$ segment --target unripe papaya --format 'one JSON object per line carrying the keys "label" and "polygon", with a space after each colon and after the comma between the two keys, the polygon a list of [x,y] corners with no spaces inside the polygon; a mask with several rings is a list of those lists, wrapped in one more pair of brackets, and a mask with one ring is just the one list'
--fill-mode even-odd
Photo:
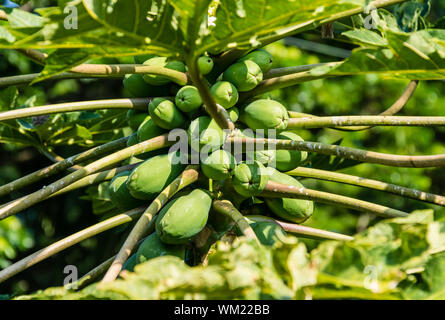
{"label": "unripe papaya", "polygon": [[139,142],[142,142],[154,138],[163,134],[167,132],[166,130],[156,125],[156,123],[152,120],[150,116],[148,116],[140,125],[137,130],[137,138]]}
{"label": "unripe papaya", "polygon": [[227,110],[229,114],[229,116],[232,122],[235,123],[238,121],[239,117],[239,109],[237,107],[233,107]]}
{"label": "unripe papaya", "polygon": [[[298,223],[301,223],[308,219],[312,215],[314,208],[313,201],[300,199],[284,198],[265,198],[265,201],[270,210],[275,214],[280,217],[287,220]],[[274,182],[283,184],[297,188],[305,188],[302,184],[294,178],[286,174],[280,172],[272,167],[268,167],[267,170],[269,170],[269,180]]]}
{"label": "unripe papaya", "polygon": [[[307,152],[302,151],[290,150],[276,150],[276,168],[281,171],[289,171],[294,169],[302,163],[307,157]],[[301,137],[296,134],[292,132],[286,131],[281,133],[277,135],[277,139],[291,140],[296,141],[305,141]]]}
{"label": "unripe papaya", "polygon": [[134,271],[134,267],[137,265],[136,258],[136,254],[134,254],[130,256],[125,263],[122,268],[124,270],[128,270],[126,271],[132,272]]}
{"label": "unripe papaya", "polygon": [[127,91],[132,97],[141,98],[159,96],[168,96],[170,91],[170,85],[156,86],[151,85],[144,81],[142,74],[127,74],[124,78],[123,83],[124,87]]}
{"label": "unripe papaya", "polygon": [[263,78],[263,74],[260,67],[254,62],[249,60],[238,62],[230,66],[223,74],[223,80],[230,82],[236,87],[238,91],[243,92],[248,91],[253,89],[261,82]]}
{"label": "unripe papaya", "polygon": [[203,56],[199,57],[197,62],[199,71],[203,75],[209,74],[212,70],[214,65],[213,59],[208,56]]}
{"label": "unripe papaya", "polygon": [[136,263],[138,264],[160,256],[167,256],[165,255],[175,256],[184,259],[186,250],[184,246],[180,245],[170,245],[162,242],[156,232],[154,232],[145,239],[141,244],[138,249],[136,253]]}
{"label": "unripe papaya", "polygon": [[129,147],[132,146],[138,143],[137,133],[134,133],[130,135],[128,139],[126,144],[128,148]]}
{"label": "unripe papaya", "polygon": [[217,150],[213,152],[201,162],[201,168],[203,172],[209,179],[218,180],[224,180],[232,176],[236,166],[236,161],[232,154],[224,150]]}
{"label": "unripe papaya", "polygon": [[239,97],[238,92],[235,86],[231,83],[227,81],[218,81],[209,89],[216,103],[220,105],[226,109],[233,107],[237,102]]}
{"label": "unripe papaya", "polygon": [[157,55],[153,54],[144,54],[142,55],[138,55],[134,56],[134,60],[135,64],[142,64],[146,61],[152,58],[157,57]]}
{"label": "unripe papaya", "polygon": [[281,242],[286,236],[286,232],[275,222],[262,221],[260,222],[255,222],[251,224],[251,226],[261,244],[268,246],[272,246],[277,242]]}
{"label": "unripe papaya", "polygon": [[129,109],[126,114],[127,122],[131,128],[132,129],[135,131],[139,129],[138,128],[143,121],[150,116],[146,113],[148,112],[141,112],[133,109]]}
{"label": "unripe papaya", "polygon": [[183,112],[191,112],[197,110],[202,104],[202,100],[197,88],[193,86],[188,85],[181,88],[177,93],[175,99],[175,103],[178,108]]}
{"label": "unripe papaya", "polygon": [[186,120],[185,118],[172,101],[162,98],[155,98],[150,102],[149,107],[149,112],[152,119],[156,124],[158,126],[165,129],[169,129],[169,130],[182,127],[185,125]]}
{"label": "unripe papaya", "polygon": [[210,152],[219,149],[223,144],[225,142],[226,134],[219,126],[214,119],[208,116],[201,116],[192,121],[188,129],[188,135],[189,143],[194,150],[199,152],[204,147]]}
{"label": "unripe papaya", "polygon": [[272,67],[273,63],[273,59],[271,54],[265,50],[263,49],[259,49],[254,51],[239,59],[239,61],[244,61],[249,60],[254,62],[259,66],[262,71],[263,74],[267,73]]}
{"label": "unripe papaya", "polygon": [[[250,220],[250,216],[246,216],[246,217],[256,236],[260,243],[267,246],[271,246],[278,242],[282,242],[282,241],[287,235],[283,228],[279,225],[273,221],[260,221]],[[238,230],[237,234],[241,235],[242,234],[240,230]]]}
{"label": "unripe papaya", "polygon": [[248,104],[242,111],[241,116],[241,120],[246,123],[249,127],[254,130],[261,129],[273,129],[282,130],[286,129],[288,123],[289,117],[287,109],[280,103],[276,101],[267,99],[259,99]]}
{"label": "unripe papaya", "polygon": [[176,152],[177,153],[172,153],[155,156],[145,161],[133,170],[127,180],[127,186],[132,196],[137,199],[148,200],[152,200],[169,184],[177,177],[179,176],[184,169],[186,165],[179,162],[180,153]]}
{"label": "unripe papaya", "polygon": [[269,179],[266,168],[258,161],[255,161],[251,164],[242,163],[235,168],[233,177],[232,182],[234,189],[241,195],[247,197],[251,197],[256,195],[262,192],[266,186]]}
{"label": "unripe papaya", "polygon": [[123,210],[127,210],[135,208],[142,205],[144,202],[136,199],[132,197],[127,187],[126,183],[129,176],[131,172],[129,171],[123,171],[115,176],[111,181],[109,187],[109,192],[112,203],[118,208]]}
{"label": "unripe papaya", "polygon": [[184,244],[190,240],[200,232],[205,226],[207,222],[212,203],[212,199],[208,192],[200,189],[195,189],[187,195],[176,198],[169,202],[161,211],[156,221],[156,231],[162,242],[169,244]]}
{"label": "unripe papaya", "polygon": [[[174,60],[169,60],[165,57],[154,57],[142,63],[147,66],[157,66],[166,68],[182,72],[185,72],[186,70],[184,63],[180,61]],[[159,75],[145,74],[143,77],[144,81],[148,83],[153,85],[158,86],[164,85],[171,82],[169,79]]]}

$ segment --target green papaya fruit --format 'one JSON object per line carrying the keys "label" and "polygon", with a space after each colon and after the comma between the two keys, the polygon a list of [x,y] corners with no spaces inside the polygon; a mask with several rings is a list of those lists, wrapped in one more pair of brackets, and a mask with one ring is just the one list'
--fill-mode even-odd
{"label": "green papaya fruit", "polygon": [[132,272],[134,271],[134,267],[137,265],[136,258],[136,254],[134,254],[130,256],[124,264],[123,266],[123,270],[128,270],[126,271]]}
{"label": "green papaya fruit", "polygon": [[134,56],[134,60],[135,64],[142,64],[146,61],[152,58],[157,57],[157,55],[153,54],[144,54],[142,55],[138,55]]}
{"label": "green papaya fruit", "polygon": [[280,103],[276,101],[267,99],[261,99],[253,101],[249,104],[242,110],[241,115],[241,120],[246,123],[249,127],[254,130],[261,129],[273,129],[282,130],[286,129],[288,123],[289,117],[287,109]]}
{"label": "green papaya fruit", "polygon": [[169,202],[160,212],[156,221],[156,231],[162,242],[169,244],[182,244],[186,243],[199,233],[205,226],[207,222],[212,203],[212,199],[207,191],[200,189],[195,189],[187,195],[176,198]]}
{"label": "green papaya fruit", "polygon": [[127,74],[124,78],[123,83],[125,90],[133,97],[138,98],[142,98],[160,96],[168,96],[170,92],[170,85],[156,86],[151,85],[144,81],[143,75],[139,74]]}
{"label": "green papaya fruit", "polygon": [[254,161],[252,164],[242,163],[235,168],[233,177],[232,182],[234,189],[241,195],[247,197],[251,197],[257,195],[262,192],[268,183],[269,179],[266,168],[258,161]]}
{"label": "green papaya fruit", "polygon": [[127,122],[131,128],[132,129],[135,131],[139,129],[138,128],[143,121],[150,116],[146,113],[148,112],[142,112],[138,110],[130,109],[129,111],[128,109],[126,116]]}
{"label": "green papaya fruit", "polygon": [[[175,60],[169,60],[165,57],[154,57],[142,63],[147,66],[155,66],[162,67],[182,72],[186,72],[185,66],[183,62]],[[159,75],[145,74],[143,77],[144,81],[152,85],[157,86],[164,85],[171,82],[169,79]]]}
{"label": "green papaya fruit", "polygon": [[251,226],[261,244],[268,246],[272,246],[277,242],[281,242],[283,238],[287,236],[286,232],[276,223],[271,221],[270,222],[266,221],[259,222],[255,222],[251,224]]}
{"label": "green papaya fruit", "polygon": [[237,102],[239,97],[238,92],[235,86],[231,83],[227,81],[218,81],[210,88],[210,92],[216,103],[220,105],[226,109],[233,107]]}
{"label": "green papaya fruit", "polygon": [[142,142],[154,138],[163,134],[167,132],[168,131],[164,129],[156,125],[156,124],[149,115],[140,125],[137,130],[137,138],[139,142]]}
{"label": "green papaya fruit", "polygon": [[263,74],[260,67],[254,62],[249,60],[238,62],[230,66],[223,74],[223,80],[230,82],[236,87],[238,91],[243,92],[248,91],[253,89],[261,82],[263,78]]}
{"label": "green papaya fruit", "polygon": [[124,171],[114,176],[109,185],[109,192],[112,203],[118,208],[123,210],[127,210],[135,208],[139,206],[143,205],[144,201],[138,200],[132,197],[127,187],[126,183],[131,171]]}
{"label": "green papaya fruit", "polygon": [[155,156],[145,161],[133,170],[127,180],[127,186],[132,196],[137,199],[146,200],[152,200],[169,184],[182,173],[186,165],[181,163],[179,160],[180,155],[177,151],[176,153],[172,153]]}
{"label": "green papaya fruit", "polygon": [[209,156],[202,160],[201,165],[201,169],[204,174],[210,179],[217,180],[224,180],[231,177],[233,175],[236,165],[235,159],[232,154],[224,150],[217,150],[212,152]]}
{"label": "green papaya fruit", "polygon": [[218,149],[222,146],[225,141],[226,137],[226,132],[219,127],[215,120],[208,116],[201,116],[192,121],[188,129],[188,135],[189,143],[193,150],[198,152],[204,148],[206,148],[206,151],[211,152]]}
{"label": "green papaya fruit", "polygon": [[206,75],[210,73],[212,71],[214,64],[213,59],[208,56],[202,56],[200,57],[199,57],[197,62],[198,64],[198,68],[200,72],[202,75]]}
{"label": "green papaya fruit", "polygon": [[158,126],[165,129],[172,130],[170,129],[180,128],[184,126],[186,122],[185,118],[172,101],[162,98],[154,98],[149,105],[149,112],[152,119],[156,124]]}
{"label": "green papaya fruit", "polygon": [[[250,218],[250,216],[246,216],[247,219],[257,238],[261,244],[267,246],[271,246],[278,242],[282,242],[282,241],[287,235],[283,228],[274,221],[256,221]],[[237,230],[237,235],[242,235],[241,230]]]}
{"label": "green papaya fruit", "polygon": [[130,135],[127,141],[127,147],[133,146],[134,145],[138,143],[137,133],[134,133]]}
{"label": "green papaya fruit", "polygon": [[[265,198],[264,200],[271,211],[276,215],[284,219],[297,223],[301,223],[308,219],[312,215],[314,208],[313,201],[300,199],[284,198]],[[269,180],[274,182],[283,184],[297,188],[303,188],[304,186],[294,178],[271,167],[268,167],[269,173]]]}
{"label": "green papaya fruit", "polygon": [[[307,157],[307,152],[302,151],[290,150],[276,150],[276,163],[275,168],[281,171],[289,171],[294,169],[300,165]],[[296,141],[305,141],[301,137],[296,134],[292,132],[286,131],[281,133],[277,135],[277,139],[291,140]]]}
{"label": "green papaya fruit", "polygon": [[137,264],[142,263],[151,259],[162,256],[175,256],[184,259],[186,250],[184,246],[180,245],[171,245],[163,243],[155,231],[145,239],[141,244],[135,254]]}
{"label": "green papaya fruit", "polygon": [[188,85],[181,88],[177,93],[175,99],[175,103],[178,108],[183,112],[191,112],[199,109],[203,102],[202,101],[201,97],[197,88],[193,86]]}
{"label": "green papaya fruit", "polygon": [[263,49],[259,49],[251,52],[245,56],[239,59],[239,61],[244,61],[249,60],[254,62],[259,66],[262,71],[263,74],[267,73],[272,67],[273,63],[273,58],[271,54],[265,50]]}
{"label": "green papaya fruit", "polygon": [[229,114],[229,116],[232,122],[235,123],[238,121],[239,117],[239,109],[237,107],[233,107],[227,110]]}

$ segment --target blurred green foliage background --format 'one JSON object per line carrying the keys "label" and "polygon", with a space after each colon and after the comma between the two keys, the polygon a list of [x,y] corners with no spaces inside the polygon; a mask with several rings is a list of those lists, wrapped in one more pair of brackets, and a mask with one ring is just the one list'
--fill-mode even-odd
{"label": "blurred green foliage background", "polygon": [[[79,198],[86,194],[84,189],[42,203],[17,215],[0,222],[0,269],[13,262],[66,236],[95,223],[103,218],[93,213],[91,202]],[[403,91],[408,82],[384,79],[376,75],[318,80],[270,93],[271,97],[282,101],[290,110],[318,115],[369,115],[378,114],[391,105]],[[77,265],[80,276],[118,251],[128,227],[109,231],[65,251],[31,268],[0,286],[0,294],[29,292],[37,289],[61,285],[64,277],[63,270],[67,264]],[[299,133],[305,140],[331,143],[343,138],[341,145],[387,153],[421,155],[445,153],[445,128],[431,128],[377,127],[370,130],[350,133],[328,129],[303,130]],[[31,86],[20,86],[20,104],[33,96],[37,97],[35,105],[63,102],[126,97],[121,80],[99,79],[79,80],[47,81]],[[354,175],[370,178],[438,194],[445,194],[445,168],[433,169],[415,169],[386,167],[372,164],[362,164],[341,171]],[[341,194],[411,212],[417,209],[433,208],[437,217],[445,217],[445,210],[439,207],[380,192],[352,186],[306,179],[303,183],[310,188]],[[0,186],[50,164],[49,160],[34,148],[5,145],[0,145]],[[373,216],[317,203],[315,214],[305,225],[348,234],[360,232],[378,220]],[[414,116],[445,116],[445,81],[425,82],[420,83],[413,96],[400,114]],[[266,47],[275,57],[274,68],[340,60],[332,55],[329,49],[320,52],[286,45],[286,40]],[[5,76],[39,72],[41,68],[14,51],[0,51],[0,75]],[[305,36],[306,40],[350,50],[350,45],[334,40],[324,40],[316,33]],[[1,200],[2,203],[36,190],[41,184],[21,190]],[[433,2],[435,17],[444,16],[445,0]],[[108,59],[100,62],[115,63],[130,63],[128,59]],[[76,153],[76,149],[68,146],[59,151],[64,155]],[[304,240],[311,249],[318,243],[311,240]],[[37,1],[36,5],[48,5],[51,1]]]}

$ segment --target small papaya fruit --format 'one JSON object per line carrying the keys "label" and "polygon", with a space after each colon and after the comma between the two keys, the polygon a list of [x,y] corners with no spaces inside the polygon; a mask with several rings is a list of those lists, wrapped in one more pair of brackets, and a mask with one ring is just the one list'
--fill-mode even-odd
{"label": "small papaya fruit", "polygon": [[127,210],[135,208],[142,205],[144,202],[136,199],[132,197],[127,187],[126,183],[131,171],[124,171],[114,176],[109,185],[109,192],[112,203],[118,208],[123,210]]}
{"label": "small papaya fruit", "polygon": [[229,114],[229,116],[232,122],[235,123],[238,121],[239,117],[239,109],[237,107],[233,107],[227,110]]}
{"label": "small papaya fruit", "polygon": [[254,62],[249,60],[238,62],[230,66],[223,74],[223,80],[230,82],[236,87],[238,91],[243,92],[248,91],[253,89],[261,82],[263,78],[263,74],[260,67]]}
{"label": "small papaya fruit", "polygon": [[165,255],[180,257],[178,258],[184,259],[186,250],[184,246],[180,245],[170,245],[162,242],[156,232],[154,232],[147,237],[141,244],[135,254],[136,258],[135,259],[136,264],[142,263],[151,259],[161,256],[167,256]]}
{"label": "small papaya fruit", "polygon": [[159,96],[168,96],[170,91],[170,85],[156,86],[151,85],[144,81],[143,75],[139,74],[128,74],[124,77],[123,84],[126,91],[133,97],[137,98],[141,98]]}
{"label": "small papaya fruit", "polygon": [[130,109],[129,111],[128,109],[126,116],[127,122],[131,128],[132,129],[135,131],[139,129],[138,128],[143,121],[150,116],[146,113],[148,112],[142,112],[138,110]]}
{"label": "small papaya fruit", "polygon": [[182,244],[186,243],[199,233],[205,226],[207,222],[212,203],[212,199],[207,191],[200,189],[195,189],[188,194],[174,199],[167,204],[160,212],[156,221],[156,231],[162,242],[169,244]]}
{"label": "small papaya fruit", "polygon": [[126,271],[132,272],[134,271],[134,267],[137,265],[136,258],[136,254],[134,254],[130,256],[124,264],[122,268],[124,270],[128,270]]}
{"label": "small papaya fruit", "polygon": [[167,132],[166,130],[156,125],[156,124],[152,119],[149,115],[140,125],[137,130],[137,138],[139,142],[141,142],[154,138],[163,134]]}
{"label": "small papaya fruit", "polygon": [[[276,150],[276,169],[283,171],[289,171],[294,169],[300,165],[300,163],[307,159],[307,152],[302,151],[290,150]],[[296,134],[292,132],[286,131],[281,133],[277,135],[277,139],[291,140],[296,141],[305,141],[301,137]]]}
{"label": "small papaya fruit", "polygon": [[224,150],[217,150],[212,152],[209,156],[202,160],[201,164],[201,168],[203,172],[209,179],[218,180],[224,180],[232,176],[236,166],[236,161],[232,154]]}
{"label": "small papaya fruit", "polygon": [[132,146],[138,143],[137,133],[134,133],[130,135],[128,139],[126,144],[128,148],[129,147]]}
{"label": "small papaya fruit", "polygon": [[[246,216],[247,219],[255,234],[257,238],[261,244],[267,246],[271,246],[278,242],[281,242],[287,235],[286,233],[280,225],[273,221],[256,221],[250,218],[250,216]],[[237,230],[237,235],[242,235],[241,231]]]}
{"label": "small papaya fruit", "polygon": [[202,75],[206,75],[210,73],[212,71],[214,64],[213,59],[208,56],[202,56],[200,57],[199,57],[197,62],[199,71]]}
{"label": "small papaya fruit", "polygon": [[[308,219],[312,215],[314,208],[313,201],[300,199],[284,198],[265,198],[265,201],[270,210],[276,215],[284,219],[297,223],[301,223]],[[267,170],[269,170],[269,180],[274,182],[296,187],[297,188],[303,188],[304,186],[298,181],[294,178],[271,167],[268,167]]]}
{"label": "small papaya fruit", "polygon": [[171,130],[172,129],[183,127],[186,121],[186,120],[182,113],[178,109],[172,101],[162,98],[154,98],[149,104],[149,112],[152,119],[156,124],[158,126],[162,128]]}
{"label": "small papaya fruit", "polygon": [[[186,70],[184,63],[180,61],[174,60],[169,60],[165,57],[153,57],[142,63],[147,66],[155,66],[162,67],[182,72],[185,72]],[[164,85],[171,82],[169,79],[159,75],[145,74],[143,77],[144,81],[150,84],[155,86],[159,86]]]}
{"label": "small papaya fruit", "polygon": [[287,236],[286,232],[281,228],[281,226],[274,222],[270,221],[261,221],[259,222],[255,222],[251,224],[251,226],[254,232],[261,244],[268,246],[272,246],[277,242],[281,242],[283,238]]}
{"label": "small papaya fruit", "polygon": [[135,64],[142,64],[146,61],[152,58],[157,57],[157,55],[153,54],[143,54],[141,55],[137,55],[133,57],[134,59]]}
{"label": "small papaya fruit", "polygon": [[183,112],[191,112],[197,110],[203,103],[200,95],[197,88],[193,86],[188,85],[181,88],[177,93],[175,99],[175,103],[178,108]]}
{"label": "small papaya fruit", "polygon": [[155,156],[145,161],[133,170],[127,180],[127,186],[132,196],[137,199],[146,200],[152,200],[169,184],[177,177],[179,176],[186,166],[179,161],[180,153],[176,152],[177,153],[172,153]]}
{"label": "small papaya fruit", "polygon": [[189,143],[193,150],[198,152],[205,147],[207,150],[205,151],[211,152],[218,149],[222,146],[225,141],[226,136],[226,132],[219,127],[215,120],[208,116],[201,116],[192,121],[188,129],[188,135]]}
{"label": "small papaya fruit", "polygon": [[261,99],[253,101],[249,104],[242,110],[241,115],[241,120],[246,123],[249,127],[254,130],[261,129],[273,129],[282,130],[286,129],[288,123],[289,117],[287,109],[280,103],[276,101],[267,99]]}
{"label": "small papaya fruit", "polygon": [[231,83],[227,81],[218,81],[210,88],[210,92],[216,103],[220,105],[226,109],[233,107],[237,102],[239,97],[238,92],[235,86]]}
{"label": "small papaya fruit", "polygon": [[265,50],[263,49],[258,49],[251,52],[238,60],[240,61],[244,61],[249,60],[254,62],[259,66],[262,71],[263,74],[267,73],[272,67],[273,63],[273,58],[271,54]]}
{"label": "small papaya fruit", "polygon": [[235,168],[233,177],[232,182],[234,189],[241,195],[247,197],[251,197],[256,195],[262,192],[268,183],[269,179],[266,168],[258,161],[254,161],[252,164],[242,163]]}

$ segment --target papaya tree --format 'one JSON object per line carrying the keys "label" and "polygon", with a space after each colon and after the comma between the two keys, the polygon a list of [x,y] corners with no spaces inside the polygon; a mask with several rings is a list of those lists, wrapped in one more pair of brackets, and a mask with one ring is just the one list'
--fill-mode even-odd
{"label": "papaya tree", "polygon": [[[7,200],[0,207],[0,219],[6,219],[48,199],[82,188],[105,188],[112,202],[110,217],[50,245],[0,270],[0,283],[44,260],[82,241],[119,226],[133,222],[119,252],[58,293],[44,293],[44,297],[103,297],[106,291],[114,298],[126,297],[117,288],[122,281],[134,286],[138,277],[148,277],[152,270],[168,265],[166,277],[188,273],[191,279],[202,275],[202,287],[186,292],[179,290],[172,296],[178,298],[301,298],[301,288],[323,283],[337,284],[332,278],[317,276],[297,238],[304,237],[331,241],[342,250],[357,245],[353,236],[301,225],[313,216],[317,202],[389,219],[389,224],[416,223],[426,216],[409,212],[348,196],[304,187],[302,179],[309,178],[357,186],[445,207],[445,196],[336,171],[364,163],[407,168],[436,168],[445,166],[445,152],[429,155],[384,153],[316,141],[305,141],[298,133],[302,130],[336,130],[345,134],[383,126],[440,127],[445,125],[445,116],[399,115],[421,81],[442,80],[445,74],[445,33],[439,18],[436,25],[426,19],[429,2],[422,6],[404,0],[314,0],[310,1],[160,0],[61,0],[56,7],[35,8],[32,13],[20,8],[0,8],[0,49],[18,52],[42,67],[40,73],[0,77],[0,142],[34,147],[55,163],[0,187],[0,196],[4,198],[27,186],[36,185],[41,188],[19,198]],[[379,114],[329,116],[296,112],[271,96],[270,92],[321,79],[362,75],[375,74],[390,79],[407,81],[406,88],[393,104]],[[21,90],[40,82],[91,78],[103,80],[120,78],[128,98],[69,102],[36,106],[31,102],[24,106],[17,103]],[[275,68],[273,55],[264,47],[296,35],[317,35],[346,43],[353,49],[348,57],[328,62]],[[230,289],[230,262],[240,256],[239,262],[264,258],[258,265],[263,280],[261,290]],[[65,158],[56,152],[63,144],[82,150]],[[131,59],[132,63],[110,64],[94,62],[106,58]],[[166,289],[149,298],[166,298],[173,294]],[[388,278],[380,292],[393,296]],[[421,267],[425,269],[432,252],[429,248]],[[245,246],[256,249],[257,256],[253,259]],[[372,290],[360,297],[377,298]],[[50,184],[42,187],[41,180],[53,178]],[[406,16],[413,12],[419,13],[407,22]],[[219,283],[217,274],[227,280]],[[272,267],[276,274],[266,273]],[[279,278],[280,270],[287,275]],[[443,252],[435,248],[434,255]]]}

